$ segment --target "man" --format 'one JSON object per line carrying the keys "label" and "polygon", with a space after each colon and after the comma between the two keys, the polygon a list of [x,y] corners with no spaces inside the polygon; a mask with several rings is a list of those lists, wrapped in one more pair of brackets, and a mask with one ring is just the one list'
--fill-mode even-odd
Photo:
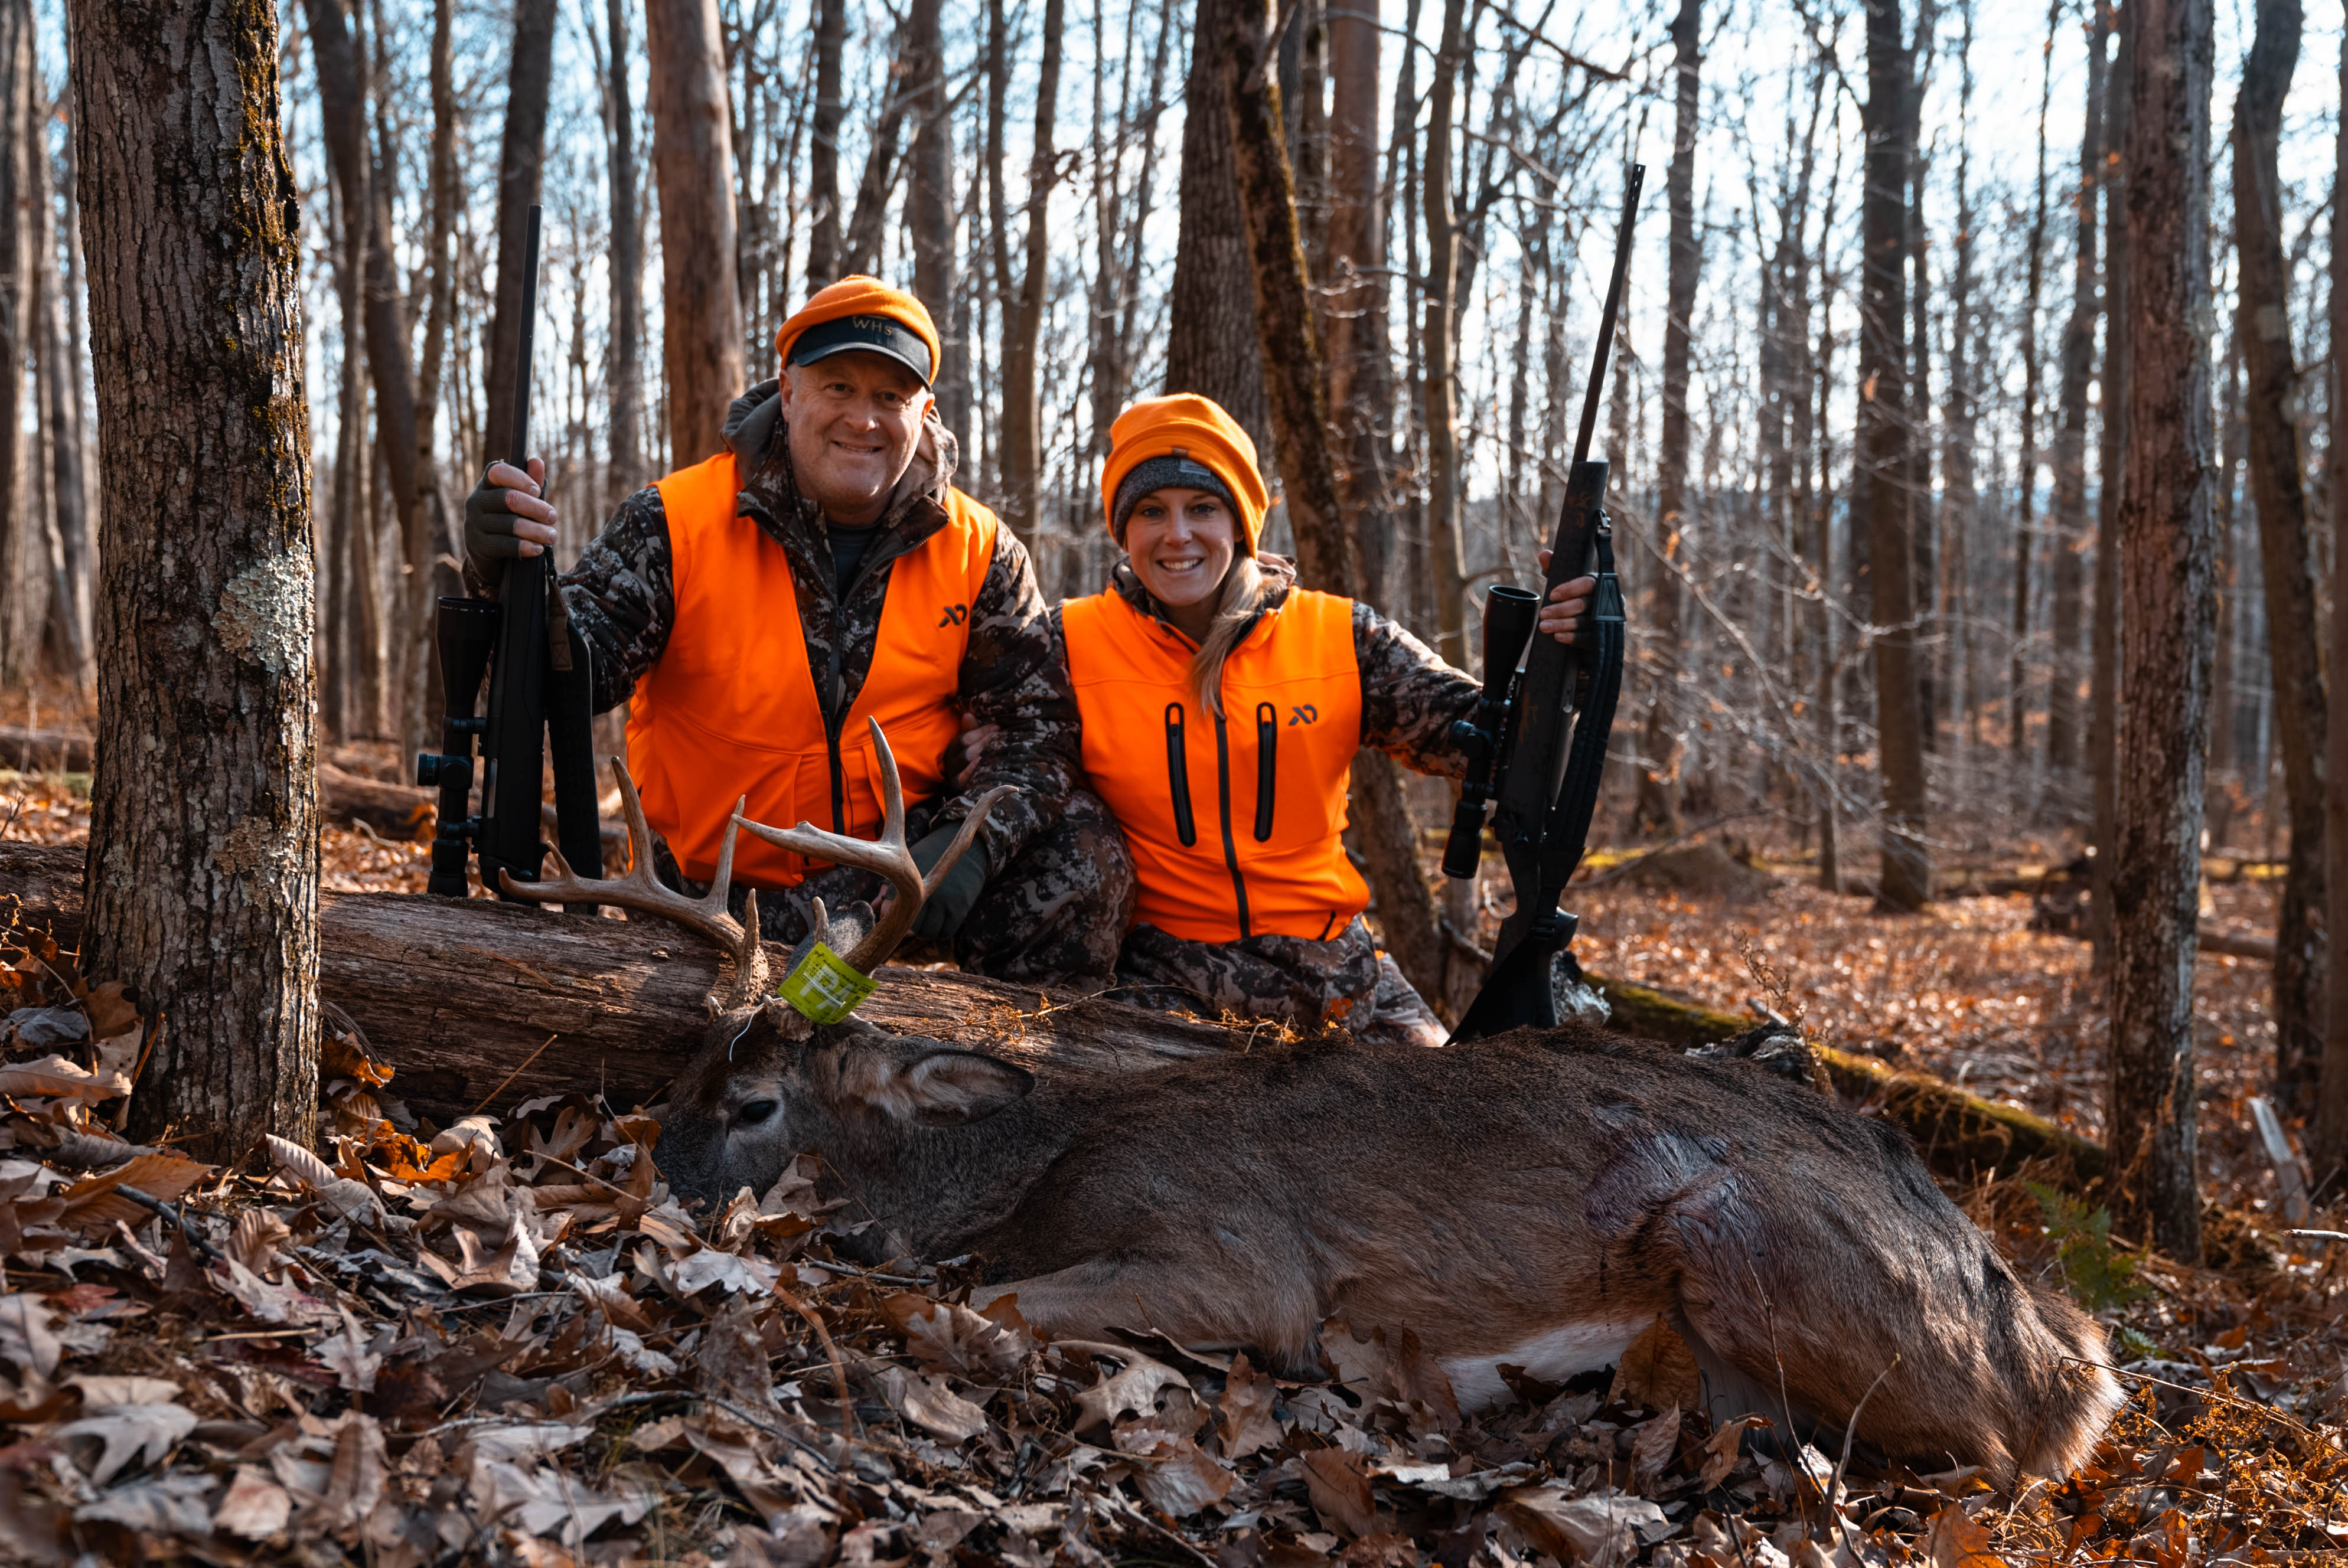
{"label": "man", "polygon": [[[735,402],[725,429],[727,449],[630,496],[559,584],[564,608],[592,650],[596,710],[629,702],[629,763],[660,845],[659,875],[691,893],[705,888],[738,796],[751,819],[873,836],[882,817],[880,772],[866,718],[880,719],[903,777],[913,858],[930,870],[978,796],[998,784],[1017,789],[993,809],[972,848],[925,905],[915,935],[946,945],[964,969],[1037,984],[1107,985],[1134,899],[1131,863],[1113,819],[1080,782],[1074,708],[1026,550],[990,511],[951,486],[957,449],[932,411],[940,339],[922,302],[871,278],[850,277],[817,293],[777,334],[783,373]],[[541,495],[544,465],[493,465],[466,504],[467,581],[477,595],[493,591],[505,560],[553,544],[556,510]],[[881,893],[873,874],[814,863],[744,835],[736,845],[735,882],[757,887],[767,931],[791,942],[805,935],[813,898],[833,908]],[[984,729],[993,743],[966,752],[960,733]]]}

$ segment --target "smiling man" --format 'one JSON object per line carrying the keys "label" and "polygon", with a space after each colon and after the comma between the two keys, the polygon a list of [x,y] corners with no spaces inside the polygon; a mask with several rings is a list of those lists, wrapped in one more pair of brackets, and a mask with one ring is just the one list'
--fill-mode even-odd
{"label": "smiling man", "polygon": [[[946,945],[964,969],[1041,984],[1107,983],[1134,899],[1131,863],[1113,820],[1080,783],[1073,706],[1026,550],[990,511],[952,486],[956,448],[932,412],[940,343],[928,311],[910,294],[859,276],[821,290],[777,334],[783,374],[738,398],[726,425],[727,449],[629,497],[559,584],[565,610],[592,649],[596,710],[629,702],[629,763],[660,845],[659,873],[688,893],[705,889],[738,797],[753,819],[873,837],[882,818],[880,772],[866,718],[884,726],[903,780],[915,860],[931,868],[979,795],[998,784],[1014,786],[924,909],[915,933]],[[492,466],[466,505],[467,577],[475,593],[492,591],[507,559],[554,543],[555,507],[541,495],[541,463]],[[736,845],[735,885],[757,887],[767,933],[798,941],[818,897],[834,908],[880,892],[872,874],[807,860],[746,836]],[[991,741],[965,769],[957,735],[984,727]]]}

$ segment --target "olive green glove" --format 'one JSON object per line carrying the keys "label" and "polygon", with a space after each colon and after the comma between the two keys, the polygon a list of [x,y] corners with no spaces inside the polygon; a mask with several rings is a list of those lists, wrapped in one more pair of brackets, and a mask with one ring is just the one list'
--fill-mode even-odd
{"label": "olive green glove", "polygon": [[[915,937],[941,941],[954,937],[976,903],[989,877],[988,854],[983,841],[974,839],[924,904],[912,928]],[[963,826],[960,823],[943,824],[910,847],[912,857],[925,877],[947,851]]]}

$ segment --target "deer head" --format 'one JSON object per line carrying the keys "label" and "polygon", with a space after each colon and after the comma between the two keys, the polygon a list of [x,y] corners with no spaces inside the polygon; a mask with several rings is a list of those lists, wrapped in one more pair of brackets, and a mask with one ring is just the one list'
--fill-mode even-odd
{"label": "deer head", "polygon": [[880,911],[860,900],[836,912],[813,900],[808,934],[794,948],[782,974],[795,971],[820,941],[859,974],[871,975],[885,964],[915,924],[923,904],[963,855],[995,803],[1013,791],[1000,785],[983,795],[927,877],[922,875],[907,845],[901,775],[880,723],[868,719],[881,772],[884,819],[878,838],[865,841],[800,824],[781,829],[745,818],[736,805],[709,894],[695,901],[662,886],[652,874],[651,835],[631,779],[615,758],[613,764],[630,834],[632,866],[615,879],[580,879],[552,849],[557,876],[531,885],[504,879],[506,889],[520,897],[571,903],[600,903],[674,920],[710,939],[731,960],[707,996],[713,1025],[674,1089],[656,1158],[664,1175],[681,1194],[716,1200],[746,1186],[762,1192],[777,1179],[796,1151],[787,1113],[792,1074],[811,1045],[821,1040],[881,1036],[882,1032],[852,1017],[822,1026],[768,994],[770,970],[759,936],[754,891],[738,923],[727,912],[736,831],[739,829],[816,860],[869,870],[883,877],[891,892]]}

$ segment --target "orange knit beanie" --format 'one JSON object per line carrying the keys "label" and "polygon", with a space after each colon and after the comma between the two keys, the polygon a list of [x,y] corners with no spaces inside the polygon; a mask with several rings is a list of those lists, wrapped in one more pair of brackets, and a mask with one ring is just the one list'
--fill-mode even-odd
{"label": "orange knit beanie", "polygon": [[1259,469],[1255,446],[1244,428],[1216,402],[1196,394],[1181,394],[1135,402],[1117,416],[1111,427],[1112,448],[1102,475],[1103,514],[1113,534],[1118,533],[1117,501],[1120,486],[1140,465],[1160,458],[1183,458],[1203,466],[1220,479],[1234,503],[1244,534],[1245,554],[1255,555],[1271,498]]}

